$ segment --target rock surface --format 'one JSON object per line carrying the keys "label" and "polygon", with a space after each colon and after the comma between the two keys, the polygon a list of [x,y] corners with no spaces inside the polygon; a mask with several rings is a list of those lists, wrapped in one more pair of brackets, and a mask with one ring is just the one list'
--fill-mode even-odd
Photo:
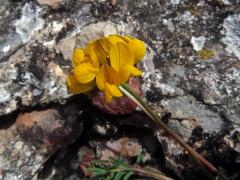
{"label": "rock surface", "polygon": [[[149,47],[144,60],[141,65],[143,72],[142,83],[142,94],[154,110],[160,115],[169,114],[165,121],[191,145],[217,166],[224,167],[229,175],[237,171],[239,165],[240,143],[237,139],[240,126],[240,57],[239,53],[240,23],[240,0],[234,0],[228,1],[224,0],[209,1],[205,0],[193,1],[182,0],[160,1],[151,0],[117,1],[116,6],[105,0],[93,1],[89,0],[79,1],[62,1],[58,0],[44,1],[40,0],[34,1],[12,1],[2,0],[0,10],[0,138],[5,140],[1,142],[0,152],[6,155],[0,157],[0,167],[3,161],[4,166],[0,171],[0,178],[18,177],[19,179],[30,178],[35,171],[56,149],[47,152],[43,148],[36,152],[36,147],[53,141],[48,135],[46,141],[42,141],[44,137],[55,129],[43,131],[43,135],[27,141],[26,136],[20,136],[25,133],[24,128],[18,128],[22,121],[15,119],[14,115],[27,109],[32,109],[39,111],[43,106],[54,104],[58,107],[63,107],[73,97],[68,92],[65,82],[66,76],[71,68],[71,52],[75,46],[83,46],[89,41],[103,35],[116,34],[129,34],[145,41]],[[162,145],[165,154],[166,166],[182,178],[190,179],[194,173],[192,164],[180,147],[172,140],[157,130],[156,135]],[[146,117],[138,113],[131,118],[144,121]],[[19,156],[24,157],[18,164],[11,163]],[[28,166],[31,160],[36,161],[36,167]],[[6,128],[2,126],[9,122],[14,123]],[[25,157],[24,152],[30,152],[29,158]],[[69,122],[65,118],[59,115],[63,122]],[[129,118],[130,116],[125,117],[118,117],[118,120]],[[40,125],[37,120],[31,120],[38,122],[30,128]],[[79,104],[79,98],[72,103]],[[92,113],[96,120],[99,115]],[[47,124],[55,121],[47,122],[46,126],[57,127]],[[70,109],[68,114],[75,114]],[[106,116],[107,121],[113,117]],[[7,173],[4,168],[10,169]]]}
{"label": "rock surface", "polygon": [[0,135],[2,138],[0,145],[0,165],[1,179],[5,180],[12,179],[32,179],[36,174],[44,163],[58,150],[65,147],[76,140],[81,133],[82,129],[82,125],[78,118],[79,115],[77,114],[76,107],[71,106],[72,110],[69,109],[70,107],[64,108],[68,109],[68,113],[63,108],[57,109],[53,109],[55,108],[39,111],[33,111],[29,113],[24,113],[19,115],[16,120],[16,123],[9,128],[0,130]]}
{"label": "rock surface", "polygon": [[65,3],[64,2],[63,0],[37,0],[37,2],[41,5],[46,5],[54,9],[56,9],[60,8],[61,4]]}

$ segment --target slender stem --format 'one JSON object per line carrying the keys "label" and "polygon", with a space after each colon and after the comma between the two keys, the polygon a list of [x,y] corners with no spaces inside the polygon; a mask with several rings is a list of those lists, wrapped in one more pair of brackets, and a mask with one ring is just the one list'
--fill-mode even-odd
{"label": "slender stem", "polygon": [[[111,169],[110,172],[115,172],[132,171],[137,174],[143,176],[153,178],[159,180],[173,180],[172,178],[168,177],[159,171],[152,168],[147,168],[141,167],[137,165],[130,165],[128,164],[127,166],[123,165],[121,165],[116,169]],[[108,168],[106,167],[111,167],[111,163],[108,162],[110,161],[104,160],[95,160],[91,162],[102,164],[105,165],[106,169]]]}
{"label": "slender stem", "polygon": [[134,166],[128,166],[128,170],[129,170],[133,171],[139,174],[140,175],[141,175],[152,178],[159,180],[173,180],[173,179],[168,177],[164,175],[159,173],[160,172],[156,172],[149,170],[147,170],[143,168],[139,168]]}
{"label": "slender stem", "polygon": [[[154,113],[152,111],[148,105],[143,101],[141,97],[140,97],[130,88],[129,88],[127,84],[124,83],[119,86],[119,87],[122,92],[132,100],[149,116],[160,128],[164,129],[166,133],[167,133],[181,145],[184,149],[190,153],[190,154],[196,161],[200,166],[201,168],[203,167],[202,164],[203,164],[211,171],[219,175],[223,179],[228,179],[218,171],[216,167],[215,167],[203,157],[188,145],[184,142],[184,140],[173,131],[164,124],[158,116]],[[209,177],[209,172],[208,175]]]}

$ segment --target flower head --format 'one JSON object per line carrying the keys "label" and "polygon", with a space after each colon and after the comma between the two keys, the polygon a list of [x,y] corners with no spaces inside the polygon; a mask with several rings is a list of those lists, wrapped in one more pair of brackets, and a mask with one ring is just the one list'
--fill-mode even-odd
{"label": "flower head", "polygon": [[101,92],[102,90],[105,94],[105,101],[110,102],[113,96],[118,97],[122,96],[122,94],[118,87],[120,84],[128,81],[129,77],[141,75],[142,72],[134,66],[136,64],[142,59],[145,54],[146,50],[145,44],[141,41],[128,36],[110,35],[111,36],[101,38],[96,40],[89,43],[85,49],[78,48],[74,51],[72,60],[73,68],[72,73],[68,76],[67,83],[70,90],[73,94],[85,93],[93,89],[96,85]]}

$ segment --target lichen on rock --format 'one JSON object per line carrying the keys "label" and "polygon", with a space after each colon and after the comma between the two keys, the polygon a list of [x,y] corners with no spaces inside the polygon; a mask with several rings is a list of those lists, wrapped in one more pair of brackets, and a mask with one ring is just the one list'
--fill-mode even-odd
{"label": "lichen on rock", "polygon": [[39,15],[39,11],[42,10],[38,7],[37,6],[33,8],[33,6],[31,3],[27,3],[23,6],[22,10],[22,14],[20,19],[16,20],[15,24],[14,24],[16,28],[16,32],[20,35],[21,38],[23,43],[25,43],[30,40],[34,32],[35,32],[43,28],[44,23],[44,19],[42,19]]}
{"label": "lichen on rock", "polygon": [[224,37],[221,40],[226,46],[225,50],[230,53],[232,53],[240,60],[240,25],[240,14],[233,14],[235,15],[230,15],[224,20],[223,27],[224,28],[223,33]]}

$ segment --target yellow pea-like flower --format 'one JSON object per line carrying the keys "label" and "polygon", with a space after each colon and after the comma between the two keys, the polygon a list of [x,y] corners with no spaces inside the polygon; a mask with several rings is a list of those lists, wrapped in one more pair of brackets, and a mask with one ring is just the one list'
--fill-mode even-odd
{"label": "yellow pea-like flower", "polygon": [[84,50],[80,48],[76,48],[73,53],[72,60],[73,67],[76,67],[77,66],[84,61]]}
{"label": "yellow pea-like flower", "polygon": [[109,53],[111,65],[116,71],[119,71],[122,66],[126,64],[133,65],[134,63],[134,59],[133,55],[126,44],[122,43],[115,43],[117,44],[113,45]]}
{"label": "yellow pea-like flower", "polygon": [[137,39],[135,39],[131,40],[128,44],[128,46],[134,57],[135,64],[139,62],[144,56],[146,52],[146,48],[144,43],[141,41]]}
{"label": "yellow pea-like flower", "polygon": [[93,65],[94,64],[89,63],[85,63],[80,65],[75,68],[74,68],[73,72],[76,78],[79,82],[85,84],[83,83],[88,83],[92,81],[95,77],[97,72],[98,72],[98,68]]}
{"label": "yellow pea-like flower", "polygon": [[122,96],[122,94],[118,87],[122,83],[127,82],[131,76],[136,76],[141,75],[142,72],[133,65],[137,63],[145,56],[146,50],[145,44],[141,41],[133,38],[129,36],[111,35],[110,36],[101,38],[96,40],[89,43],[86,48],[82,49],[78,48],[74,50],[72,62],[73,64],[73,69],[72,73],[68,76],[67,83],[70,90],[73,94],[85,93],[92,90],[94,86],[97,86],[99,90],[104,92],[105,96],[105,101],[110,102],[113,97],[118,97]]}
{"label": "yellow pea-like flower", "polygon": [[79,83],[75,76],[72,73],[68,75],[67,80],[67,84],[71,93],[75,94],[86,93],[90,91],[94,88],[95,84],[95,82],[93,81],[89,83],[83,84]]}

